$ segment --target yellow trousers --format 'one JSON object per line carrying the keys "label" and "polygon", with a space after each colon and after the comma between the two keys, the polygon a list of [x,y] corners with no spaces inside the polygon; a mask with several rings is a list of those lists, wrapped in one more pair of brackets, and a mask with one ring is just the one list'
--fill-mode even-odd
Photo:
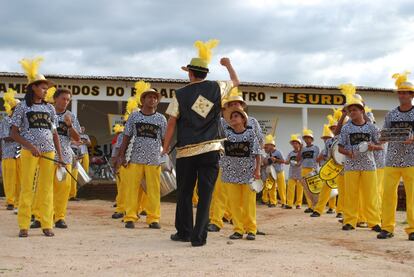
{"label": "yellow trousers", "polygon": [[[54,177],[53,200],[54,204],[54,221],[56,222],[59,220],[65,220],[68,202],[70,190],[71,190],[71,176],[67,173],[65,178],[60,182]],[[67,164],[66,168],[70,173],[72,169],[72,164]],[[55,165],[55,173],[59,166]],[[36,194],[37,198],[40,194]],[[53,175],[56,176],[56,174]]]}
{"label": "yellow trousers", "polygon": [[[330,194],[332,189],[326,184],[323,185],[318,197],[318,201],[314,208],[314,211],[319,212],[317,213],[322,214],[328,202],[330,202]],[[334,198],[333,198],[334,200],[336,199]]]}
{"label": "yellow trousers", "polygon": [[384,190],[382,202],[382,229],[387,231],[393,233],[395,228],[395,217],[397,205],[398,197],[398,188],[401,177],[404,184],[406,196],[406,214],[408,226],[405,230],[408,235],[414,232],[414,167],[399,168],[397,167],[386,167],[384,171]]}
{"label": "yellow trousers", "polygon": [[[19,228],[27,230],[30,226],[32,211],[32,204],[34,196],[34,181],[37,167],[38,167],[37,198],[39,205],[39,219],[43,229],[48,229],[52,228],[53,222],[53,191],[54,169],[54,163],[45,159],[33,156],[29,150],[22,149],[21,154],[21,191],[19,200],[18,219]],[[55,153],[53,152],[42,153],[42,155],[54,160]]]}
{"label": "yellow trousers", "polygon": [[[71,187],[70,191],[69,198],[76,198],[77,194],[77,183],[72,177],[71,179]],[[73,177],[77,180],[78,174],[78,169],[76,168],[72,168],[72,173]]]}
{"label": "yellow trousers", "polygon": [[303,193],[303,188],[301,180],[290,179],[288,180],[287,197],[287,205],[291,207],[293,206],[295,198],[295,190],[296,192],[296,199],[295,204],[296,206],[300,206],[302,205]]}
{"label": "yellow trousers", "polygon": [[367,222],[366,209],[365,205],[365,201],[361,193],[360,192],[359,196],[358,217],[357,223],[358,222]]}
{"label": "yellow trousers", "polygon": [[265,203],[277,205],[277,181],[275,180],[270,176],[269,175],[265,182],[264,187],[262,191],[262,201]]}
{"label": "yellow trousers", "polygon": [[192,199],[193,206],[197,206],[199,197],[198,196],[198,185],[197,182],[194,188]]}
{"label": "yellow trousers", "polygon": [[18,203],[20,191],[20,172],[21,162],[20,158],[17,159],[11,158],[7,159],[4,159],[1,161],[2,167],[3,183],[6,200],[7,205],[12,205],[16,208],[18,207]]}
{"label": "yellow trousers", "polygon": [[126,199],[125,206],[126,214],[124,218],[124,222],[132,221],[134,222],[138,220],[137,212],[138,210],[138,199],[139,187],[141,186],[141,182],[145,177],[148,200],[146,204],[146,210],[147,214],[146,221],[149,224],[155,222],[159,222],[160,216],[160,180],[161,166],[137,164],[131,163],[126,168],[125,176],[126,194]]}
{"label": "yellow trousers", "polygon": [[341,174],[337,176],[336,180],[338,188],[338,192],[337,207],[337,213],[344,213],[345,199],[345,188],[344,179],[344,175]]}
{"label": "yellow trousers", "polygon": [[148,200],[147,194],[146,194],[141,185],[140,185],[138,189],[138,205],[137,214],[139,214],[143,211],[146,211],[146,207]]}
{"label": "yellow trousers", "polygon": [[228,192],[228,197],[231,210],[232,214],[233,227],[234,231],[240,234],[249,233],[256,234],[257,230],[256,217],[256,193],[251,190],[247,184],[242,184],[224,183]]}
{"label": "yellow trousers", "polygon": [[333,197],[329,199],[328,204],[329,209],[335,210],[336,209],[336,205],[337,199],[336,197]]}
{"label": "yellow trousers", "polygon": [[81,164],[87,174],[89,174],[89,154],[87,153],[83,155],[81,162]]}
{"label": "yellow trousers", "polygon": [[361,194],[363,201],[363,210],[369,227],[372,227],[376,225],[380,225],[381,222],[378,209],[378,196],[376,171],[347,171],[345,174],[345,188],[346,192],[344,218],[344,224],[349,224],[356,228],[356,226],[358,219],[360,203],[359,198]]}
{"label": "yellow trousers", "polygon": [[[302,168],[302,169],[301,173],[302,177],[308,176],[307,175],[313,171],[315,170],[312,168]],[[312,201],[311,200],[305,192],[305,198],[307,202],[308,207],[312,209],[313,207]],[[302,186],[302,183],[301,184]]]}
{"label": "yellow trousers", "polygon": [[219,228],[223,228],[223,217],[225,217],[226,212],[228,204],[228,199],[227,194],[226,187],[221,180],[221,175],[222,171],[223,170],[219,169],[218,177],[217,178],[212,196],[209,213],[210,223],[215,225],[219,227]]}
{"label": "yellow trousers", "polygon": [[125,182],[126,178],[126,168],[122,166],[121,166],[117,175],[116,176],[117,193],[116,200],[116,207],[115,212],[120,213],[125,213],[125,208],[126,188]]}
{"label": "yellow trousers", "polygon": [[377,170],[377,174],[378,192],[379,196],[378,197],[378,202],[380,214],[381,217],[382,213],[382,202],[384,190],[384,168],[380,168],[378,169]]}

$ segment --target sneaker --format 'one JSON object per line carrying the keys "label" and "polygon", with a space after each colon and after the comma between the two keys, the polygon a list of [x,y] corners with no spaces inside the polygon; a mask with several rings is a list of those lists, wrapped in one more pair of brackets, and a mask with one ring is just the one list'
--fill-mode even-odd
{"label": "sneaker", "polygon": [[393,237],[394,236],[393,233],[389,232],[385,230],[381,230],[381,232],[377,235],[377,239],[388,239]]}
{"label": "sneaker", "polygon": [[48,237],[53,237],[55,235],[52,230],[53,229],[43,229],[42,231],[45,236]]}
{"label": "sneaker", "polygon": [[135,227],[135,226],[134,222],[130,221],[127,221],[125,224],[125,228],[132,229],[136,228]]}
{"label": "sneaker", "polygon": [[118,219],[123,218],[124,215],[125,214],[116,212],[112,214],[112,219]]}
{"label": "sneaker", "polygon": [[306,213],[312,213],[313,211],[313,209],[312,208],[308,208],[303,212]]}
{"label": "sneaker", "polygon": [[251,233],[248,233],[246,237],[247,240],[255,240],[256,237],[255,234]]}
{"label": "sneaker", "polygon": [[217,225],[213,224],[209,224],[207,227],[207,231],[210,232],[219,232],[220,230],[220,229]]}
{"label": "sneaker", "polygon": [[18,237],[23,238],[29,237],[28,236],[28,230],[22,229],[19,231]]}
{"label": "sneaker", "polygon": [[321,216],[319,212],[314,211],[310,216],[311,217],[320,217]]}
{"label": "sneaker", "polygon": [[371,230],[376,232],[379,233],[382,231],[380,226],[378,225],[376,225],[372,227]]}
{"label": "sneaker", "polygon": [[300,205],[296,205],[296,209],[301,209],[301,206]]}
{"label": "sneaker", "polygon": [[151,222],[153,223],[149,224],[149,228],[154,229],[161,229],[161,225],[157,222]]}
{"label": "sneaker", "polygon": [[342,230],[347,231],[356,229],[350,224],[346,224],[342,226]]}
{"label": "sneaker", "polygon": [[236,232],[229,237],[229,238],[233,240],[242,239],[243,237],[243,235]]}
{"label": "sneaker", "polygon": [[326,213],[329,214],[334,214],[335,212],[333,209],[329,208]]}
{"label": "sneaker", "polygon": [[368,228],[368,224],[365,222],[358,222],[357,225],[358,228]]}
{"label": "sneaker", "polygon": [[413,241],[414,241],[414,232],[412,233],[410,233],[408,237],[408,240]]}
{"label": "sneaker", "polygon": [[64,229],[68,228],[68,227],[65,222],[64,220],[59,220],[55,223],[55,227],[58,228]]}
{"label": "sneaker", "polygon": [[14,209],[14,205],[12,204],[8,204],[6,208],[8,210],[13,210]]}
{"label": "sneaker", "polygon": [[41,228],[41,224],[40,221],[36,220],[34,220],[30,226],[31,229],[34,229]]}
{"label": "sneaker", "polygon": [[284,209],[292,209],[292,207],[288,205],[286,205],[285,204]]}

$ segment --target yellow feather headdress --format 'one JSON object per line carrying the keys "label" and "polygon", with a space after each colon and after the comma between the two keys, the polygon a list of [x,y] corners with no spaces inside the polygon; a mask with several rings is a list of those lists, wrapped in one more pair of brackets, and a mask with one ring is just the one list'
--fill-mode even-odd
{"label": "yellow feather headdress", "polygon": [[360,105],[363,109],[365,105],[361,96],[362,95],[357,94],[356,91],[356,87],[352,84],[342,84],[338,87],[340,88],[342,93],[346,98],[346,102],[345,107],[347,107],[353,105]]}
{"label": "yellow feather headdress", "polygon": [[6,112],[9,116],[12,114],[12,110],[20,101],[17,99],[15,97],[17,93],[16,91],[10,88],[4,93],[3,97],[4,103],[4,107]]}
{"label": "yellow feather headdress", "polygon": [[51,104],[55,103],[54,102],[54,95],[56,91],[56,87],[52,87],[48,89],[45,97],[45,101]]}
{"label": "yellow feather headdress", "polygon": [[125,127],[123,125],[119,124],[115,124],[113,128],[114,132],[117,133],[121,133],[123,132]]}
{"label": "yellow feather headdress", "polygon": [[342,116],[342,109],[338,108],[338,109],[333,108],[333,116],[336,122],[340,122],[339,121]]}
{"label": "yellow feather headdress", "polygon": [[408,75],[412,72],[406,71],[402,72],[404,73],[396,73],[392,75],[392,78],[395,79],[395,84],[398,90],[403,91],[414,91],[414,85],[410,82],[408,82]]}
{"label": "yellow feather headdress", "polygon": [[38,70],[42,61],[45,60],[41,57],[37,57],[33,59],[31,59],[23,58],[23,59],[19,61],[27,77],[28,81],[29,84],[37,80],[38,76]]}
{"label": "yellow feather headdress", "polygon": [[212,39],[205,42],[198,40],[194,43],[194,48],[195,46],[198,50],[198,54],[199,58],[207,62],[208,63],[210,63],[212,56],[212,49],[216,47],[219,43],[219,40],[215,39]]}
{"label": "yellow feather headdress", "polygon": [[129,117],[129,115],[133,113],[134,111],[138,110],[138,101],[136,97],[132,97],[128,98],[126,109],[126,112],[123,117],[124,121],[127,121]]}
{"label": "yellow feather headdress", "polygon": [[238,101],[244,103],[242,104],[245,108],[246,104],[244,100],[241,92],[239,91],[238,87],[233,87],[230,92],[229,95],[222,100],[222,106],[225,107],[227,103],[235,101]]}
{"label": "yellow feather headdress", "polygon": [[335,119],[333,115],[328,115],[327,118],[329,123],[329,127],[335,126],[337,125],[337,121]]}

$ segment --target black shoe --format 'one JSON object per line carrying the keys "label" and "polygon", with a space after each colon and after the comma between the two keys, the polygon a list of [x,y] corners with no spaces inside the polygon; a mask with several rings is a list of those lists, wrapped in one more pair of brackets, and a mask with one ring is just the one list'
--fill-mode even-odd
{"label": "black shoe", "polygon": [[139,215],[142,216],[147,216],[147,212],[144,210],[142,211],[141,211]]}
{"label": "black shoe", "polygon": [[191,240],[188,238],[182,237],[177,234],[179,233],[174,233],[176,234],[172,234],[170,237],[171,240],[173,241],[188,242]]}
{"label": "black shoe", "polygon": [[341,213],[337,213],[336,218],[343,218],[343,214]]}
{"label": "black shoe", "polygon": [[393,233],[389,232],[385,230],[381,230],[381,232],[377,235],[377,239],[388,239],[393,237],[394,236]]}
{"label": "black shoe", "polygon": [[371,230],[376,232],[379,233],[382,231],[381,227],[379,225],[375,225],[375,226],[371,228]]}
{"label": "black shoe", "polygon": [[296,205],[296,209],[301,209],[301,206],[300,205]]}
{"label": "black shoe", "polygon": [[256,235],[264,235],[262,236],[266,235],[266,233],[258,230],[256,233]]}
{"label": "black shoe", "polygon": [[64,220],[59,220],[55,223],[55,227],[58,228],[64,229],[68,228],[68,227],[65,222]]}
{"label": "black shoe", "polygon": [[292,209],[292,207],[288,205],[286,205],[285,204],[284,209]]}
{"label": "black shoe", "polygon": [[151,222],[153,223],[149,224],[149,228],[154,229],[161,229],[161,225],[157,222]]}
{"label": "black shoe", "polygon": [[134,222],[130,221],[127,221],[125,225],[125,228],[132,229],[136,228],[135,227],[135,226]]}
{"label": "black shoe", "polygon": [[326,213],[329,214],[334,214],[335,212],[333,209],[329,208]]}
{"label": "black shoe", "polygon": [[53,237],[54,235],[54,234],[52,230],[53,229],[43,229],[42,231],[45,236],[48,237]]}
{"label": "black shoe", "polygon": [[319,212],[314,211],[310,216],[311,217],[320,217],[321,216]]}
{"label": "black shoe", "polygon": [[192,247],[200,247],[206,245],[206,240],[202,241],[192,241],[191,243]]}
{"label": "black shoe", "polygon": [[276,207],[276,204],[269,204],[268,206],[269,208],[273,208]]}
{"label": "black shoe", "polygon": [[347,231],[356,229],[350,224],[346,224],[342,226],[342,230]]}
{"label": "black shoe", "polygon": [[246,237],[247,240],[255,240],[256,237],[255,234],[251,233],[248,233]]}
{"label": "black shoe", "polygon": [[414,241],[414,232],[412,233],[410,233],[408,237],[408,240],[413,241]]}
{"label": "black shoe", "polygon": [[8,210],[13,210],[14,209],[14,205],[10,204],[8,204],[6,208]]}
{"label": "black shoe", "polygon": [[33,214],[31,217],[31,222],[35,221],[35,216]]}
{"label": "black shoe", "polygon": [[34,229],[41,228],[41,224],[40,221],[36,220],[34,220],[30,226],[31,229]]}
{"label": "black shoe", "polygon": [[75,197],[73,197],[68,200],[70,201],[80,201],[80,199]]}
{"label": "black shoe", "polygon": [[283,208],[287,205],[283,204],[282,203],[281,208]]}
{"label": "black shoe", "polygon": [[124,215],[125,214],[116,212],[112,214],[112,219],[118,219],[123,218]]}
{"label": "black shoe", "polygon": [[220,229],[217,225],[213,224],[209,224],[207,227],[207,231],[210,232],[219,232],[220,230]]}
{"label": "black shoe", "polygon": [[306,213],[312,213],[313,211],[313,209],[309,208],[308,208],[303,212]]}
{"label": "black shoe", "polygon": [[243,237],[243,235],[239,233],[236,232],[229,237],[229,238],[233,240],[242,239]]}

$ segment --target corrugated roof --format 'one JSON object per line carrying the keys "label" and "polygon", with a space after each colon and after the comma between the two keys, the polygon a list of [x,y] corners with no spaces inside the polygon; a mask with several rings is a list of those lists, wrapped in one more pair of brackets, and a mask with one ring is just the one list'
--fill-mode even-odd
{"label": "corrugated roof", "polygon": [[[183,79],[161,78],[140,77],[126,76],[102,76],[80,75],[47,74],[46,77],[52,79],[92,80],[109,81],[116,81],[135,82],[139,80],[143,80],[148,82],[165,83],[187,84],[188,80]],[[307,85],[295,84],[269,83],[251,82],[241,82],[241,86],[263,87],[282,88],[305,89],[332,90],[338,90],[338,87],[334,86]],[[381,88],[361,86],[357,86],[357,91],[367,91],[378,92],[393,93],[395,90],[388,88]],[[0,77],[25,77],[25,75],[21,73],[11,72],[0,72]]]}

